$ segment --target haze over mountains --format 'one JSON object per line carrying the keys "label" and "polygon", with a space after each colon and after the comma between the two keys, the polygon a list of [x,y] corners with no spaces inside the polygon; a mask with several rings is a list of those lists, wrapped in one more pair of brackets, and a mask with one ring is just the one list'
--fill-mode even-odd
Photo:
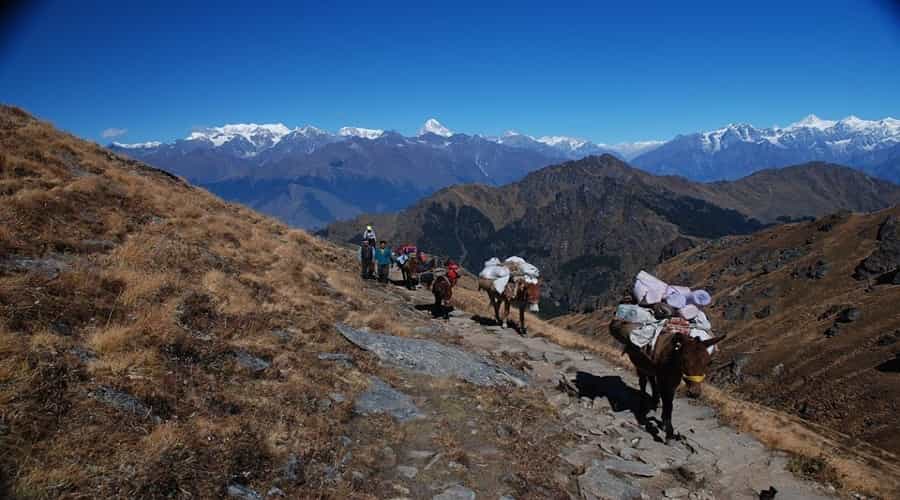
{"label": "haze over mountains", "polygon": [[381,129],[343,126],[336,134],[309,125],[292,129],[282,124],[236,124],[199,130],[173,143],[148,142],[137,144],[114,143],[110,148],[183,176],[230,200],[238,201],[300,227],[320,227],[332,221],[366,213],[401,209],[441,188],[459,183],[480,183],[498,186],[521,179],[528,173],[548,165],[592,155],[611,154],[651,173],[679,175],[696,181],[733,180],[764,168],[785,166],[810,161],[826,161],[844,164],[896,182],[900,181],[900,121],[888,117],[874,122],[851,117],[838,121],[822,120],[812,115],[788,127],[756,128],[749,125],[730,125],[719,130],[679,136],[667,142],[652,141],[607,145],[565,136],[534,137],[510,131],[496,138],[454,132],[434,119],[428,119],[414,138]]}
{"label": "haze over mountains", "polygon": [[819,163],[762,171],[737,181],[698,183],[678,177],[659,177],[632,167],[609,154],[560,164],[531,173],[522,180],[499,188],[482,185],[463,185],[446,188],[398,213],[369,215],[330,225],[322,234],[337,242],[357,242],[362,226],[374,222],[380,236],[397,243],[415,242],[432,252],[457,259],[468,269],[478,271],[485,260],[495,256],[519,255],[542,269],[547,303],[541,308],[548,313],[590,310],[615,300],[640,268],[652,269],[663,254],[673,254],[705,239],[756,232],[768,224],[825,215],[843,209],[868,212],[900,203],[900,187],[850,168]]}

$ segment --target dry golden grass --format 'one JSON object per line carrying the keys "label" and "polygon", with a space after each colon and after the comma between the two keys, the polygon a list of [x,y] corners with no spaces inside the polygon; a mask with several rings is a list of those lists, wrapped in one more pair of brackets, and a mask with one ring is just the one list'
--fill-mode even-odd
{"label": "dry golden grass", "polygon": [[[0,108],[0,391],[0,497],[221,498],[229,482],[241,482],[264,492],[276,482],[293,497],[328,498],[364,497],[365,484],[348,484],[339,489],[324,481],[324,465],[339,462],[337,439],[349,421],[349,404],[338,405],[323,413],[316,402],[331,392],[343,392],[349,401],[367,385],[360,373],[316,358],[316,353],[342,348],[332,326],[364,303],[354,292],[352,259],[329,244],[236,205],[226,203],[171,176],[56,131],[13,108]],[[133,396],[157,419],[123,410],[92,396],[102,386]],[[305,485],[279,483],[279,466],[293,453],[307,465]],[[256,372],[239,364],[238,351],[265,360],[272,366]],[[13,264],[23,259],[63,266],[59,270],[22,269]],[[356,364],[363,373],[377,370],[372,360],[362,359]],[[284,340],[273,335],[276,329],[291,332]]]}

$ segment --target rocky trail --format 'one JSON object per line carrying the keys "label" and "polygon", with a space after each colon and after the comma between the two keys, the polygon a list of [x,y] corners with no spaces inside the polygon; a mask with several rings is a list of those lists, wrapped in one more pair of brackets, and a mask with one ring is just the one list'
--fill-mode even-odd
{"label": "rocky trail", "polygon": [[[477,315],[456,308],[447,319],[433,319],[429,305],[433,298],[427,290],[408,291],[396,286],[367,283],[360,290],[392,310],[411,332],[402,336],[370,331],[337,324],[338,331],[350,342],[376,356],[388,382],[377,377],[353,405],[356,415],[392,414],[403,433],[379,453],[381,491],[371,492],[382,498],[432,498],[437,500],[483,498],[565,498],[608,499],[631,498],[741,499],[774,498],[797,499],[837,498],[835,488],[802,480],[787,470],[789,455],[769,450],[755,439],[721,423],[712,407],[680,397],[675,400],[674,425],[683,438],[669,446],[637,423],[635,414],[639,400],[635,375],[588,352],[562,347],[542,337],[521,337],[512,329],[504,329]],[[346,440],[351,455],[354,442],[362,442],[378,431],[375,420],[357,417],[357,432]],[[775,497],[760,494],[772,488],[778,492]]]}

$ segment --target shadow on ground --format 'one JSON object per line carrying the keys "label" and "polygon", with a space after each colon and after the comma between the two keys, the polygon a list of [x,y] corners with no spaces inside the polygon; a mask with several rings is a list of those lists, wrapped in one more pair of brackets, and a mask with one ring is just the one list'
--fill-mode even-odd
{"label": "shadow on ground", "polygon": [[470,319],[478,324],[482,326],[499,326],[499,323],[493,318],[486,317],[475,314]]}

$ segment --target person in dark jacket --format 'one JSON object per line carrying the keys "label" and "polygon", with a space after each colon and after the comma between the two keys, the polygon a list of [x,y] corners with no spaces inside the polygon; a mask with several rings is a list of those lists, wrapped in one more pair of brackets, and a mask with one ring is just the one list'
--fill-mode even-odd
{"label": "person in dark jacket", "polygon": [[369,279],[373,278],[374,256],[374,248],[370,245],[368,240],[363,240],[358,256],[361,264],[361,275],[363,279]]}
{"label": "person in dark jacket", "polygon": [[374,257],[378,273],[378,280],[382,282],[387,282],[393,258],[391,247],[387,246],[386,241],[382,240],[379,247],[375,251]]}

